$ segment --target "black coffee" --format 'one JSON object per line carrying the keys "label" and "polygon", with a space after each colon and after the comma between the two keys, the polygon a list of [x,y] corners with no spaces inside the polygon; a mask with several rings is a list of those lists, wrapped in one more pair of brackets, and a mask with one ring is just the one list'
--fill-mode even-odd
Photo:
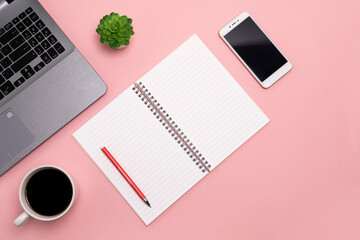
{"label": "black coffee", "polygon": [[28,203],[33,210],[39,214],[49,216],[56,215],[64,211],[69,205],[71,201],[73,193],[72,185],[70,181],[66,175],[62,172],[58,170],[54,169],[44,169],[34,174],[28,182],[26,188],[26,198]]}

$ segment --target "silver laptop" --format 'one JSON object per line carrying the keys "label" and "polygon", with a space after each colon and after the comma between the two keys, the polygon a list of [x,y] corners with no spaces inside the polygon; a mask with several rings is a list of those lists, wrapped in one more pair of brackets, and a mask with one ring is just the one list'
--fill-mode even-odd
{"label": "silver laptop", "polygon": [[0,0],[0,176],[72,119],[105,93],[107,89],[106,85],[40,4],[35,0]]}

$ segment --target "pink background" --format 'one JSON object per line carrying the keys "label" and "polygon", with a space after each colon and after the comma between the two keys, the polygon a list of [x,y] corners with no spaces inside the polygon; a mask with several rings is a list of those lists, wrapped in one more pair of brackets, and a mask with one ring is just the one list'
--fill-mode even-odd
{"label": "pink background", "polygon": [[[360,4],[358,0],[300,1],[278,0],[231,0],[213,1],[133,0],[129,1],[111,0],[96,1],[82,0],[40,0],[44,6],[108,85],[108,93],[0,178],[0,238],[5,240],[20,239],[172,239],[258,239],[275,240],[304,239],[351,240],[360,239],[360,85],[359,42]],[[195,32],[269,117],[271,121],[268,125],[233,154],[157,219],[147,227],[75,142],[70,135],[132,83],[158,63]],[[246,9],[293,64],[291,72],[269,89],[262,89],[218,36],[218,31],[233,18]],[[80,195],[77,203],[63,218],[53,222],[43,222],[31,220],[20,228],[14,228],[13,221],[22,211],[18,198],[18,187],[24,175],[30,170],[42,164],[55,164],[67,170],[77,178],[80,186]],[[95,31],[100,18],[113,11],[132,17],[135,34],[128,49],[115,51],[99,44],[99,38]]]}

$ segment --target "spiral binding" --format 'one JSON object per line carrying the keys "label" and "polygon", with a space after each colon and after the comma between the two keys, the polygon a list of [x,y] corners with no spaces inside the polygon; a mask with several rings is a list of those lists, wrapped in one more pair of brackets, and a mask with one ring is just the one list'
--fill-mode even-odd
{"label": "spiral binding", "polygon": [[160,103],[159,103],[145,86],[142,82],[134,83],[133,90],[149,109],[164,127],[168,132],[186,153],[189,157],[203,172],[210,171],[211,166],[205,158],[199,151],[176,123],[163,108]]}

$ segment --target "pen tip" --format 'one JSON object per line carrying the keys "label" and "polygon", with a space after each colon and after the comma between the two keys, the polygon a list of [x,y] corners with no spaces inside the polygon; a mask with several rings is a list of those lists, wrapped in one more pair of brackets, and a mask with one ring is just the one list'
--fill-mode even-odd
{"label": "pen tip", "polygon": [[146,199],[144,199],[144,201],[151,209],[151,206],[148,200]]}

